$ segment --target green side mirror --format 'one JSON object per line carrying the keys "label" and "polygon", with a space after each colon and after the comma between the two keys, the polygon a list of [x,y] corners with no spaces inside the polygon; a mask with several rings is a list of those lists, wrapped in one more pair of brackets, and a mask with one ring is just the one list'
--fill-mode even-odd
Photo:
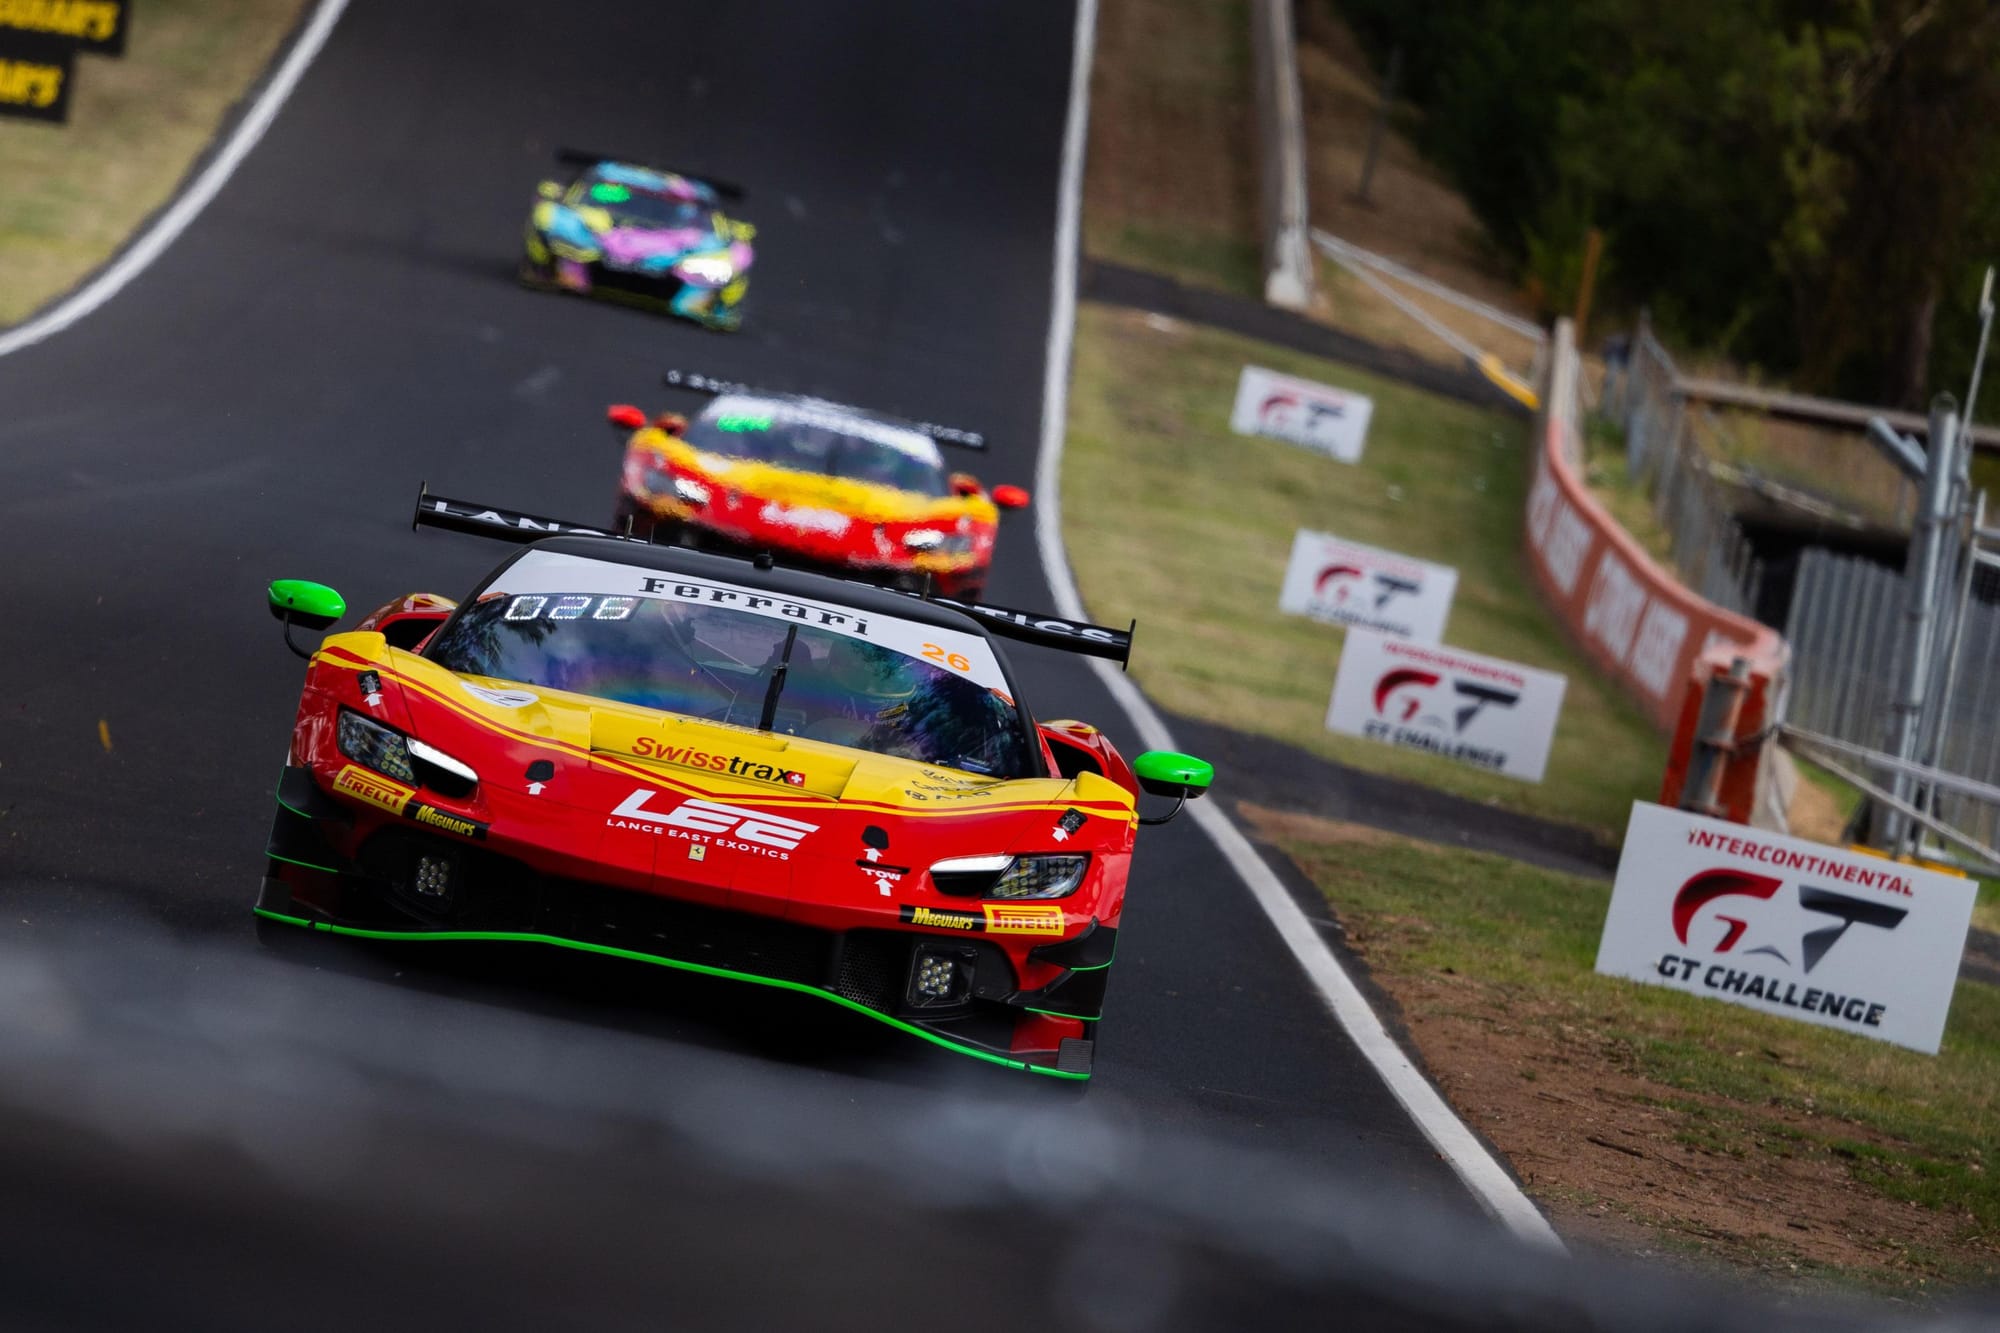
{"label": "green side mirror", "polygon": [[1142,789],[1150,795],[1194,800],[1204,794],[1213,782],[1214,770],[1211,764],[1193,756],[1173,751],[1149,751],[1138,755],[1133,764],[1134,772]]}
{"label": "green side mirror", "polygon": [[274,618],[299,624],[312,629],[325,629],[336,623],[346,612],[345,602],[339,593],[326,585],[303,580],[281,579],[271,582],[268,588],[269,609]]}
{"label": "green side mirror", "polygon": [[540,182],[537,188],[538,198],[545,200],[559,200],[563,194],[563,187],[559,182],[551,180],[545,180]]}

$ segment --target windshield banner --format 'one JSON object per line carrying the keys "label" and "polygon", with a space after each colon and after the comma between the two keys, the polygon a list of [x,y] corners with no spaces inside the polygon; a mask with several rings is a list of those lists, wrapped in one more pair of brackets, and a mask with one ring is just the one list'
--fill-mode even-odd
{"label": "windshield banner", "polygon": [[767,619],[804,626],[879,645],[967,679],[986,689],[1008,693],[1007,683],[989,644],[978,636],[939,626],[914,623],[829,602],[792,598],[774,592],[672,572],[646,569],[564,553],[531,551],[502,573],[483,595],[570,597],[579,603],[574,618],[597,614],[587,606],[593,596],[618,595],[734,610]]}

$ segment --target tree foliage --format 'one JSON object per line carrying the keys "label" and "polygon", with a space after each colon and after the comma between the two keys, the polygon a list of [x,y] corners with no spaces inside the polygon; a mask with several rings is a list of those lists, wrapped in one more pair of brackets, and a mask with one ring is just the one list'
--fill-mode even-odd
{"label": "tree foliage", "polygon": [[1792,375],[1811,388],[1917,406],[1932,388],[1960,383],[1972,350],[1964,318],[1985,260],[2000,249],[2000,5],[1978,0],[1318,0],[1335,4],[1377,56],[1401,46],[1420,146],[1455,180],[1530,287],[1558,309],[1573,295],[1584,234],[1594,225],[1606,233],[1610,296],[1645,305],[1679,338]]}

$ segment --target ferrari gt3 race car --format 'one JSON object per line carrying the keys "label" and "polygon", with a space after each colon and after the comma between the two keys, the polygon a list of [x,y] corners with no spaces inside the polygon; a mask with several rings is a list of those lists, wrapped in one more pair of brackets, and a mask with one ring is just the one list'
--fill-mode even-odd
{"label": "ferrari gt3 race car", "polygon": [[525,284],[665,308],[714,329],[733,331],[741,321],[737,308],[747,287],[755,227],[723,215],[721,200],[742,196],[734,186],[566,149],[557,160],[582,170],[570,180],[542,180],[526,231],[520,274]]}
{"label": "ferrari gt3 race car", "polygon": [[692,420],[672,411],[649,418],[637,406],[617,404],[608,411],[612,425],[629,430],[614,523],[619,530],[663,542],[741,554],[770,551],[782,564],[863,578],[895,588],[965,600],[982,598],[993,554],[1001,509],[1023,508],[1030,496],[1018,486],[998,485],[989,493],[970,473],[947,470],[939,444],[982,450],[986,441],[977,433],[925,422],[912,422],[816,398],[765,391],[682,371],[668,371],[667,385],[711,398]]}
{"label": "ferrari gt3 race car", "polygon": [[[290,926],[375,938],[525,940],[615,955],[817,995],[947,1047],[1008,1067],[1074,1079],[1088,1078],[1138,825],[1162,822],[1211,783],[1211,767],[1184,754],[1149,751],[1128,764],[1100,731],[1077,721],[1037,722],[1021,699],[999,638],[1126,660],[1130,632],[989,606],[928,599],[753,561],[667,546],[424,493],[415,522],[522,543],[462,603],[424,593],[398,599],[323,642],[308,665],[256,910],[264,931]],[[284,579],[270,586],[270,608],[286,627],[329,628],[346,608],[326,586]],[[1163,816],[1140,817],[1140,792],[1176,801]]]}

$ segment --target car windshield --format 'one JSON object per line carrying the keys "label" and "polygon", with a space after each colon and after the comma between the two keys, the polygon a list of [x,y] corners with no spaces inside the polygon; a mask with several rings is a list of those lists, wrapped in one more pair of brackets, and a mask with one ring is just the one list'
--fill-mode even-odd
{"label": "car windshield", "polygon": [[772,592],[564,554],[533,551],[504,570],[436,636],[425,656],[454,672],[562,691],[831,743],[994,777],[1024,777],[1029,771],[1024,725],[990,645],[982,636],[828,604],[793,601]]}
{"label": "car windshield", "polygon": [[699,202],[617,182],[600,180],[588,184],[582,191],[581,205],[600,208],[610,212],[616,226],[666,229],[705,226],[708,209]]}
{"label": "car windshield", "polygon": [[808,402],[725,394],[688,426],[684,436],[695,449],[718,455],[767,463],[788,469],[862,481],[935,498],[949,494],[943,461],[932,438],[914,429]]}

